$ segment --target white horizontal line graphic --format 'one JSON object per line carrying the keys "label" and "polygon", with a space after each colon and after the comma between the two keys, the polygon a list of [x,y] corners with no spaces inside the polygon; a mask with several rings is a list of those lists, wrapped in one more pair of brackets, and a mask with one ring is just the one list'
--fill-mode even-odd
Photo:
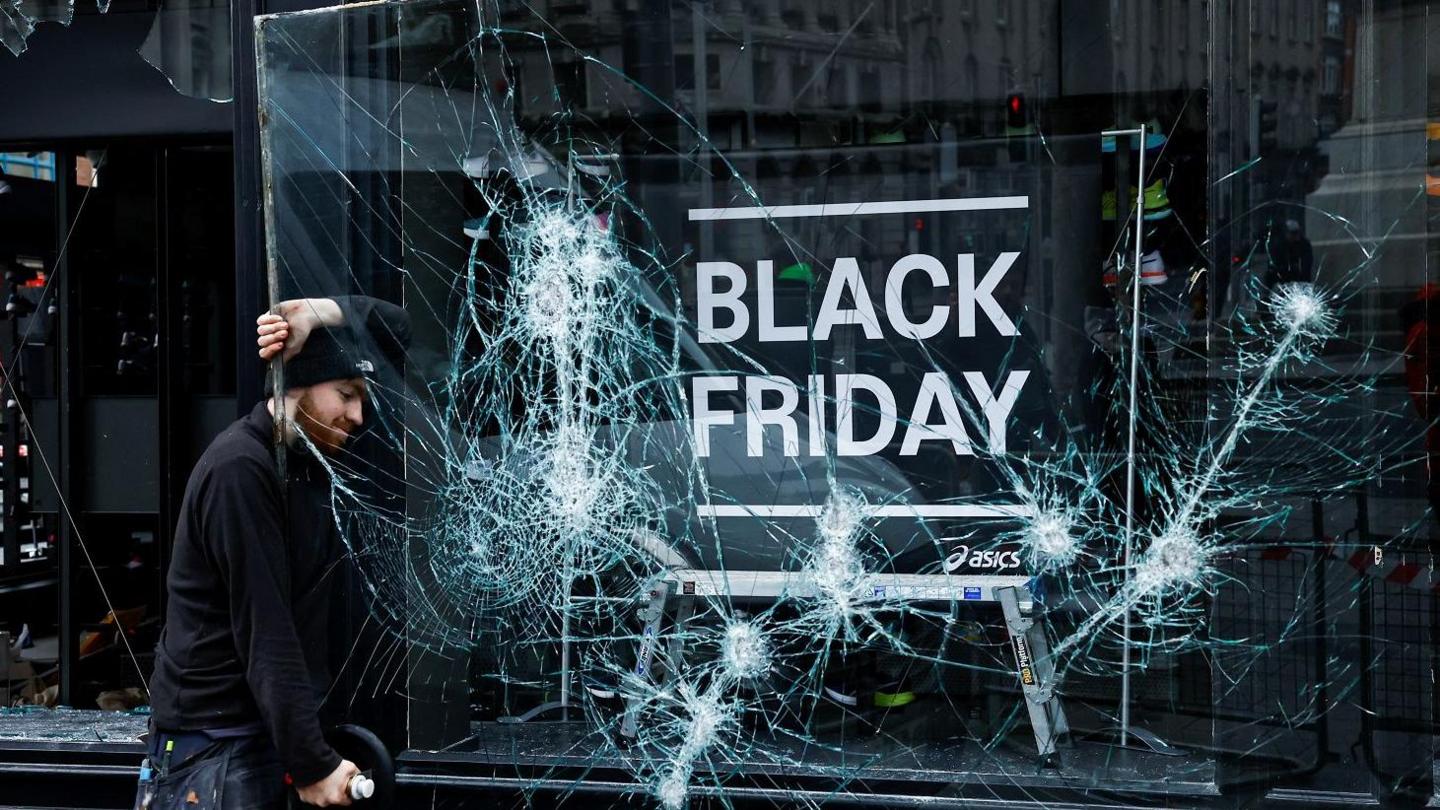
{"label": "white horizontal line graphic", "polygon": [[870,202],[804,204],[800,205],[752,206],[689,209],[688,218],[692,221],[734,220],[871,215],[897,213],[920,213],[1028,209],[1028,196],[1007,196]]}
{"label": "white horizontal line graphic", "polygon": [[[903,504],[885,504],[868,506],[867,511],[870,516],[884,518],[910,517],[952,518],[1001,517],[1025,516],[1031,513],[1030,507],[1019,504],[982,504],[960,505],[932,504],[913,505]],[[811,504],[748,505],[743,504],[697,504],[697,510],[700,517],[750,517],[783,518],[818,517],[824,509],[823,505]]]}

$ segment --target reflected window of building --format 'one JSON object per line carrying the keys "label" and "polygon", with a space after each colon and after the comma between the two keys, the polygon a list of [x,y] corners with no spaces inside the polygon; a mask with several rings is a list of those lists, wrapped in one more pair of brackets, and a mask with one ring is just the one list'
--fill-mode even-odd
{"label": "reflected window of building", "polygon": [[1174,35],[1175,50],[1182,55],[1188,51],[1190,26],[1189,14],[1190,10],[1188,0],[1181,0],[1174,15],[1175,23],[1177,27]]}
{"label": "reflected window of building", "polygon": [[849,70],[847,66],[832,64],[827,76],[826,88],[827,101],[830,107],[839,107],[849,104]]}
{"label": "reflected window of building", "polygon": [[798,30],[802,28],[804,24],[804,15],[796,3],[790,3],[780,12],[780,17],[785,26],[791,29]]}
{"label": "reflected window of building", "polygon": [[755,103],[765,105],[772,103],[775,95],[776,71],[774,61],[767,59],[756,59],[752,64],[753,95]]}
{"label": "reflected window of building", "polygon": [[1326,7],[1326,16],[1325,31],[1328,36],[1337,37],[1341,36],[1342,32],[1342,12],[1340,0],[1327,0]]}
{"label": "reflected window of building", "polygon": [[881,71],[874,64],[868,64],[861,68],[859,79],[860,83],[859,92],[859,107],[863,112],[878,113],[884,108],[881,80]]}
{"label": "reflected window of building", "polygon": [[802,105],[805,101],[802,91],[810,83],[810,73],[802,54],[797,58],[791,61],[790,72],[789,96],[792,104]]}
{"label": "reflected window of building", "polygon": [[1336,95],[1339,91],[1341,62],[1338,58],[1331,56],[1326,56],[1323,62],[1322,91],[1325,95]]}
{"label": "reflected window of building", "polygon": [[[678,90],[694,90],[696,85],[694,72],[695,68],[694,56],[690,54],[677,54],[675,58],[675,85]],[[706,59],[705,72],[707,89],[719,91],[722,87],[719,54],[707,54]]]}
{"label": "reflected window of building", "polygon": [[878,28],[876,19],[877,15],[873,5],[863,0],[852,0],[850,7],[850,18],[853,22],[856,32],[870,34]]}
{"label": "reflected window of building", "polygon": [[555,77],[555,91],[561,103],[566,106],[575,107],[583,107],[587,105],[586,74],[585,62],[576,60],[556,62],[554,67]]}
{"label": "reflected window of building", "polygon": [[923,59],[924,63],[921,75],[921,84],[918,89],[920,94],[920,102],[935,100],[938,91],[943,85],[943,59],[938,41],[931,39],[926,42]]}

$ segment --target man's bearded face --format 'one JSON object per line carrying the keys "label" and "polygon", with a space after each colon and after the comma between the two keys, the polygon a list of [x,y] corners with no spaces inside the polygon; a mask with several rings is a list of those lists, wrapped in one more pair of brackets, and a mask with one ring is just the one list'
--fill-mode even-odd
{"label": "man's bearded face", "polygon": [[363,423],[364,381],[358,379],[329,381],[311,386],[301,395],[297,403],[295,420],[308,438],[325,455],[337,455],[351,434]]}

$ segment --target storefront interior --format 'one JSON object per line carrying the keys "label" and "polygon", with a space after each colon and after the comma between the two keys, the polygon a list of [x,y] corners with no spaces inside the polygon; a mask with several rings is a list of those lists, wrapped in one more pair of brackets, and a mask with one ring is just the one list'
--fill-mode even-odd
{"label": "storefront interior", "polygon": [[[1440,168],[1440,77],[1431,65],[1432,2],[1148,3],[746,0],[507,3],[419,0],[260,16],[253,37],[252,142],[200,136],[0,141],[0,258],[17,312],[0,331],[11,407],[1,420],[7,516],[0,576],[0,632],[33,636],[24,705],[114,709],[143,726],[143,685],[158,630],[168,536],[189,466],[216,430],[260,397],[247,312],[283,300],[365,294],[404,305],[414,337],[407,352],[373,377],[363,430],[330,465],[335,519],[347,552],[345,597],[331,642],[327,719],[367,723],[396,752],[402,795],[460,802],[473,791],[665,807],[842,802],[883,805],[1432,806],[1440,800],[1437,724],[1440,635],[1431,323]],[[0,750],[30,761],[40,714],[0,709]],[[128,731],[119,729],[90,755],[121,769]],[[58,721],[72,743],[106,722],[86,713]]]}

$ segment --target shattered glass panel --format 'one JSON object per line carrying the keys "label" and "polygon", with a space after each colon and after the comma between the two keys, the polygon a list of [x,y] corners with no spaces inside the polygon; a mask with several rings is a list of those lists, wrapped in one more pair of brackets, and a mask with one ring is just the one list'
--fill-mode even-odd
{"label": "shattered glass panel", "polygon": [[[28,37],[34,32],[36,24],[46,22],[57,22],[68,27],[73,19],[76,0],[3,0],[0,4],[0,41],[13,55],[18,56],[26,50]],[[110,0],[97,0],[97,9],[102,13],[108,10]]]}
{"label": "shattered glass panel", "polygon": [[[164,0],[155,11],[149,32],[137,52],[150,65],[162,74],[176,91],[186,96],[218,102],[227,102],[233,99],[232,65],[231,10],[229,0]],[[75,0],[0,0],[0,42],[17,58],[28,48],[28,39],[40,22],[58,22],[68,27],[74,19]],[[97,9],[102,15],[109,12],[110,0],[97,0]]]}
{"label": "shattered glass panel", "polygon": [[139,50],[140,55],[154,68],[164,74],[176,91],[188,96],[219,102],[227,102],[233,100],[232,67],[231,9],[229,0],[168,0],[156,11],[150,31]]}
{"label": "shattered glass panel", "polygon": [[128,712],[81,710],[65,708],[52,709],[36,707],[0,707],[0,747],[13,748],[23,745],[37,748],[60,741],[78,746],[113,743],[132,743],[139,740],[146,731],[147,717],[143,714]]}
{"label": "shattered glass panel", "polygon": [[821,803],[840,794],[1050,802],[1099,789],[1187,806],[1208,796],[1299,789],[1422,804],[1434,792],[1437,626],[1429,370],[1430,142],[1425,4],[1391,4],[1273,28],[1206,3],[1024,4],[995,17],[969,4],[763,2],[461,3],[441,0],[263,17],[258,24],[270,274],[275,301],[364,294],[404,304],[413,338],[403,358],[378,350],[364,424],[338,454],[317,453],[334,485],[333,513],[389,644],[361,656],[368,690],[407,696],[410,767],[547,791],[623,790],[670,809],[707,795]]}

